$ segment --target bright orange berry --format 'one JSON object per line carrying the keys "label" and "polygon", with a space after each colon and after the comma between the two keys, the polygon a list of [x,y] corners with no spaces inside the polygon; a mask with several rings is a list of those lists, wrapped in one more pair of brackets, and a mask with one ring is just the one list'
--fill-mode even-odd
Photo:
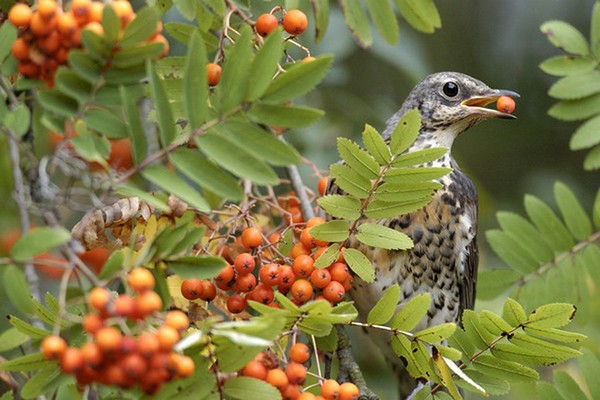
{"label": "bright orange berry", "polygon": [[511,97],[507,96],[500,96],[497,101],[497,105],[496,103],[497,110],[502,112],[511,114],[515,110],[516,106],[515,102]]}
{"label": "bright orange berry", "polygon": [[306,29],[308,25],[308,20],[306,15],[302,11],[295,9],[289,11],[284,15],[283,22],[283,26],[286,31],[287,32],[292,35],[298,35],[303,33]]}
{"label": "bright orange berry", "polygon": [[257,33],[262,36],[266,36],[267,35],[277,28],[278,24],[277,18],[274,15],[266,13],[268,14],[263,14],[258,17],[256,21],[255,28]]}
{"label": "bright orange berry", "polygon": [[9,21],[16,27],[25,27],[29,26],[33,13],[29,6],[23,3],[16,3],[10,10],[8,16]]}
{"label": "bright orange berry", "polygon": [[310,359],[310,351],[307,345],[301,342],[297,342],[289,348],[289,359],[294,362],[302,364]]}
{"label": "bright orange berry", "polygon": [[216,86],[220,80],[222,69],[220,65],[214,63],[210,63],[206,65],[207,80],[209,85],[212,86]]}
{"label": "bright orange berry", "polygon": [[61,357],[64,353],[68,347],[67,342],[62,338],[58,336],[47,336],[41,341],[40,349],[42,353],[46,359],[56,359]]}

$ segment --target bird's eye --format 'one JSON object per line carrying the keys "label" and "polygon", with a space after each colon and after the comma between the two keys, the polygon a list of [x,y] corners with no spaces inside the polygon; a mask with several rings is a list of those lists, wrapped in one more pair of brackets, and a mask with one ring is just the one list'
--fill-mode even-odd
{"label": "bird's eye", "polygon": [[458,85],[454,82],[448,82],[444,84],[443,89],[444,94],[449,97],[454,97],[458,94],[459,90],[459,89]]}

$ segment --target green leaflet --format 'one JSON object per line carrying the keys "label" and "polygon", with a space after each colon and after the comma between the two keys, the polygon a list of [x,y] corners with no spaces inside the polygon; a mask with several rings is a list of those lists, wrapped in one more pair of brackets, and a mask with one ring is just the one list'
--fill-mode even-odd
{"label": "green leaflet", "polygon": [[33,304],[28,282],[22,269],[10,264],[3,267],[1,275],[4,292],[14,307],[25,315],[30,315],[34,314],[35,308]]}
{"label": "green leaflet", "polygon": [[255,122],[262,124],[288,128],[296,128],[305,126],[311,124],[325,115],[323,111],[318,109],[309,107],[296,105],[272,104],[263,103],[259,101],[255,103],[247,113],[248,117]]}
{"label": "green leaflet", "polygon": [[364,48],[370,47],[372,43],[372,37],[367,16],[360,3],[359,0],[340,0],[340,6],[343,13],[346,24],[359,45]]}
{"label": "green leaflet", "polygon": [[411,110],[404,114],[392,132],[390,140],[390,150],[392,154],[397,155],[407,150],[412,143],[417,139],[421,125],[421,118],[418,110]]}
{"label": "green leaflet", "polygon": [[514,328],[510,324],[501,317],[492,312],[484,310],[480,314],[480,320],[483,326],[492,334],[497,336],[509,333]]}
{"label": "green leaflet", "polygon": [[191,37],[188,46],[188,53],[185,59],[185,72],[183,78],[183,93],[184,109],[189,123],[192,130],[198,129],[206,120],[208,116],[208,107],[207,103],[208,95],[208,84],[206,78],[206,65],[207,63],[205,46],[198,33],[194,32]]}
{"label": "green leaflet", "polygon": [[528,325],[546,328],[559,328],[568,324],[572,321],[576,311],[576,307],[574,305],[565,303],[553,303],[543,305],[533,310],[529,316],[527,325]]}
{"label": "green leaflet", "polygon": [[490,245],[496,254],[507,264],[516,271],[524,275],[533,272],[538,268],[538,264],[533,256],[528,252],[523,243],[505,233],[505,232],[498,230],[490,230],[486,232],[486,237]]}
{"label": "green leaflet", "polygon": [[142,176],[166,191],[173,194],[187,203],[201,211],[206,212],[211,209],[205,199],[191,186],[180,177],[171,172],[161,165],[155,164],[147,167],[141,172]]}
{"label": "green leaflet", "polygon": [[560,56],[555,56],[546,60],[539,65],[540,69],[547,74],[561,77],[591,71],[596,67],[597,63],[590,58],[586,57]]}
{"label": "green leaflet", "polygon": [[555,98],[563,100],[569,100],[580,99],[600,92],[600,71],[594,70],[590,72],[567,76],[559,80],[551,86],[548,92],[548,95]]}
{"label": "green leaflet", "polygon": [[138,109],[136,103],[126,88],[122,85],[119,89],[120,98],[123,105],[125,115],[127,134],[127,136],[131,138],[132,142],[132,148],[133,158],[137,164],[146,157],[147,151],[147,143]]}
{"label": "green leaflet", "polygon": [[584,56],[589,54],[589,48],[585,38],[574,26],[562,21],[549,21],[541,25],[540,30],[553,45],[569,53]]}
{"label": "green leaflet", "polygon": [[[592,147],[600,143],[600,134],[597,132],[600,128],[600,116],[597,116],[580,125],[571,138],[569,145],[571,150],[580,150]],[[594,113],[600,112],[599,108],[594,109]]]}
{"label": "green leaflet", "polygon": [[331,242],[341,242],[345,240],[348,236],[350,227],[348,221],[338,220],[335,220],[311,227],[311,235],[320,240]]}
{"label": "green leaflet", "polygon": [[566,185],[560,182],[557,182],[554,187],[554,193],[556,201],[567,227],[575,238],[580,241],[585,240],[592,234],[592,224],[590,219],[575,195]]}
{"label": "green leaflet", "polygon": [[350,168],[363,177],[367,179],[376,179],[379,175],[380,169],[378,164],[374,158],[355,143],[348,139],[341,137],[337,139],[337,148],[341,157]]}
{"label": "green leaflet", "polygon": [[359,199],[363,199],[368,197],[371,186],[371,182],[366,178],[360,175],[346,165],[340,164],[334,164],[330,166],[330,177],[336,180],[336,185],[349,194]]}
{"label": "green leaflet", "polygon": [[414,333],[415,337],[423,341],[428,343],[432,343],[439,342],[451,336],[454,332],[456,328],[456,323],[443,323]]}
{"label": "green leaflet", "polygon": [[329,1],[327,0],[311,0],[312,5],[314,13],[315,23],[315,39],[316,43],[319,43],[325,35],[328,27],[330,14]]}
{"label": "green leaflet", "polygon": [[558,391],[565,399],[574,400],[587,400],[588,398],[585,393],[581,389],[579,384],[565,371],[554,371],[553,379],[555,386]]}
{"label": "green leaflet", "polygon": [[282,57],[283,51],[282,29],[278,28],[267,36],[256,54],[255,58],[250,69],[254,72],[251,74],[247,92],[245,98],[248,101],[254,101],[260,98],[269,86],[277,70],[278,63]]}
{"label": "green leaflet", "polygon": [[183,279],[189,279],[193,278],[202,279],[209,279],[214,277],[227,265],[224,259],[220,257],[216,257],[200,255],[198,256],[187,256],[165,260],[166,263],[171,270]]}
{"label": "green leaflet", "polygon": [[56,361],[50,360],[45,359],[43,355],[40,352],[36,353],[29,354],[6,361],[0,364],[0,370],[7,371],[32,371],[36,370],[55,364]]}
{"label": "green leaflet", "polygon": [[152,63],[148,62],[147,65],[147,73],[149,78],[152,95],[157,113],[160,137],[162,147],[166,147],[172,142],[176,135],[175,122],[172,109],[164,85],[164,81],[160,80]]}
{"label": "green leaflet", "polygon": [[26,334],[28,336],[33,339],[42,339],[47,336],[52,334],[51,332],[45,329],[35,327],[19,318],[9,314],[8,319],[9,323],[15,328],[22,333]]}
{"label": "green leaflet", "polygon": [[359,200],[351,196],[343,195],[325,195],[317,200],[318,205],[324,209],[327,213],[335,218],[341,218],[351,220],[357,220],[360,216],[360,207],[361,205]]}
{"label": "green leaflet", "polygon": [[0,353],[6,351],[11,350],[25,343],[30,340],[30,337],[26,334],[13,327],[4,330],[0,335]]}
{"label": "green leaflet", "polygon": [[464,310],[462,318],[462,322],[464,330],[471,343],[480,349],[484,349],[497,337],[490,333],[485,329],[481,323],[480,318],[478,314],[471,310]]}
{"label": "green leaflet", "polygon": [[317,259],[314,264],[314,268],[325,268],[334,263],[338,259],[340,252],[340,247],[339,243],[334,243],[327,248]]}
{"label": "green leaflet", "polygon": [[512,269],[484,269],[478,272],[477,283],[477,299],[488,300],[495,299],[506,291],[523,276]]}
{"label": "green leaflet", "polygon": [[524,203],[527,214],[541,234],[543,239],[556,251],[564,251],[569,249],[575,244],[566,228],[550,207],[536,197],[531,195],[526,195]]}
{"label": "green leaflet", "polygon": [[540,327],[536,325],[528,325],[524,327],[524,331],[529,335],[534,336],[541,339],[547,339],[558,342],[567,343],[582,343],[588,337],[586,336],[575,332],[571,332],[553,328],[548,328]]}
{"label": "green leaflet", "polygon": [[503,318],[510,324],[515,327],[520,325],[527,321],[527,317],[523,308],[519,303],[511,298],[507,298],[504,304],[503,309]]}
{"label": "green leaflet", "polygon": [[279,390],[270,384],[264,381],[254,378],[241,376],[227,380],[223,386],[223,392],[229,399],[248,400],[259,400],[270,399],[277,400],[282,398]]}
{"label": "green leaflet", "polygon": [[548,115],[559,120],[570,121],[574,121],[586,119],[594,116],[600,113],[600,93],[594,95],[588,96],[581,99],[571,100],[565,100],[554,104],[548,111]]}
{"label": "green leaflet", "polygon": [[[371,263],[367,257],[361,252],[356,249],[344,249],[342,253],[346,262],[351,270],[359,277],[364,281],[368,283],[373,282],[375,276],[374,269]],[[312,228],[311,231],[312,234]]]}
{"label": "green leaflet", "polygon": [[600,381],[598,378],[598,374],[600,371],[600,360],[588,349],[582,349],[583,355],[579,360],[580,368],[582,374],[585,379],[586,385],[591,395],[592,399],[600,397]]}
{"label": "green leaflet", "polygon": [[386,289],[382,296],[369,313],[367,317],[367,323],[372,324],[386,324],[393,316],[400,299],[400,293],[401,295],[400,287],[396,284],[394,284]]}
{"label": "green leaflet", "polygon": [[393,167],[403,167],[407,166],[420,165],[437,160],[443,156],[444,154],[448,152],[447,148],[438,147],[440,148],[431,148],[409,152],[396,157],[392,164]]}
{"label": "green leaflet", "polygon": [[425,315],[430,305],[431,299],[431,295],[428,293],[422,293],[414,297],[404,304],[392,319],[389,325],[392,329],[404,331],[410,331],[416,327],[417,325]]}
{"label": "green leaflet", "polygon": [[511,381],[526,381],[539,380],[539,373],[533,369],[516,362],[501,359],[488,354],[482,354],[473,361],[473,367],[477,370],[488,375],[494,376]]}
{"label": "green leaflet", "polygon": [[71,238],[70,232],[61,227],[54,228],[46,227],[42,227],[38,228],[34,228],[20,237],[11,249],[10,254],[11,258],[17,261],[25,261],[38,254],[48,251],[68,242]]}
{"label": "green leaflet", "polygon": [[389,1],[371,0],[366,0],[366,5],[374,25],[380,35],[390,44],[394,44],[398,41],[399,33],[399,26],[393,9]]}
{"label": "green leaflet", "polygon": [[380,165],[386,165],[391,159],[391,155],[390,151],[385,142],[379,133],[370,125],[366,124],[362,136],[363,142],[366,149],[375,159]]}
{"label": "green leaflet", "polygon": [[362,243],[370,246],[388,249],[399,250],[405,250],[413,247],[413,241],[405,234],[396,230],[383,225],[368,223],[363,223],[358,226],[358,232],[354,237]]}
{"label": "green leaflet", "polygon": [[542,240],[540,233],[533,224],[517,214],[509,212],[498,212],[497,219],[500,226],[506,234],[514,239],[522,245],[520,247],[533,256],[538,264],[543,264],[550,261],[554,257],[554,253],[552,249],[547,243]]}

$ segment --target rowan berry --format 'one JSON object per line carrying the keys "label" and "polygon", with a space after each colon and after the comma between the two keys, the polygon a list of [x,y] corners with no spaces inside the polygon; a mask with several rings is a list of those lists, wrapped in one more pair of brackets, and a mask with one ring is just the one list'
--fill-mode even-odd
{"label": "rowan berry", "polygon": [[286,367],[285,371],[290,383],[299,385],[303,385],[306,381],[307,371],[305,366],[301,364],[294,362],[289,362]]}
{"label": "rowan berry", "polygon": [[95,287],[90,291],[88,299],[91,306],[99,311],[105,311],[111,299],[111,294],[106,288]]}
{"label": "rowan berry", "polygon": [[317,397],[312,393],[310,392],[304,392],[296,399],[299,400],[316,400]]}
{"label": "rowan berry", "polygon": [[123,317],[133,317],[137,311],[136,302],[132,297],[126,294],[120,294],[114,301],[114,311],[116,315]]}
{"label": "rowan berry", "polygon": [[62,371],[66,373],[75,373],[80,370],[81,370],[84,364],[84,358],[81,350],[78,348],[68,347],[64,352],[60,358],[59,364]]}
{"label": "rowan berry", "polygon": [[317,189],[319,194],[322,196],[325,194],[325,189],[326,191],[329,182],[329,178],[327,177],[324,177],[320,178],[317,184]]}
{"label": "rowan berry", "polygon": [[132,336],[123,336],[120,342],[119,351],[119,355],[124,355],[129,354],[135,352],[138,348],[137,339]]}
{"label": "rowan berry", "polygon": [[330,242],[320,240],[316,238],[310,234],[310,227],[306,227],[301,233],[300,238],[301,242],[303,243],[305,247],[311,249],[317,247],[327,246]]}
{"label": "rowan berry", "polygon": [[268,286],[272,286],[277,285],[279,272],[279,265],[272,263],[267,264],[260,268],[259,273],[259,278],[262,283]]}
{"label": "rowan berry", "polygon": [[271,286],[261,283],[254,288],[252,292],[252,296],[253,300],[264,304],[268,304],[274,301],[274,291]]}
{"label": "rowan berry", "polygon": [[235,273],[233,266],[228,263],[219,273],[214,279],[216,284],[220,289],[225,290],[229,289],[231,281],[234,279]]}
{"label": "rowan berry", "polygon": [[176,370],[176,375],[181,378],[186,378],[192,376],[195,370],[195,366],[194,362],[191,357],[186,356],[176,353],[171,353],[170,357],[172,362],[175,366]]}
{"label": "rowan berry", "polygon": [[[92,32],[98,36],[103,36],[104,34],[104,29],[101,23],[96,21],[93,21],[86,23],[83,27],[84,30],[87,30]],[[109,160],[109,164],[111,164],[110,162]]]}
{"label": "rowan berry", "polygon": [[311,227],[323,224],[326,222],[324,218],[318,217],[311,217],[306,223],[305,227],[307,228],[311,228]]}
{"label": "rowan berry", "polygon": [[302,278],[306,278],[310,277],[314,269],[314,259],[309,255],[299,255],[294,261],[292,267],[294,272],[297,276]]}
{"label": "rowan berry", "polygon": [[515,101],[510,97],[508,96],[500,96],[497,100],[496,106],[498,111],[500,111],[506,113],[513,113],[516,107]]}
{"label": "rowan berry", "polygon": [[91,22],[101,22],[102,18],[103,8],[104,10],[104,3],[95,1],[90,4],[88,12],[88,21]]}
{"label": "rowan berry", "polygon": [[211,86],[215,86],[219,83],[222,71],[222,69],[220,65],[214,63],[210,63],[206,65],[207,80],[209,85]]}
{"label": "rowan berry", "polygon": [[178,310],[173,310],[166,313],[165,318],[164,324],[168,326],[172,327],[180,331],[184,331],[189,327],[190,323],[188,316],[182,311]]}
{"label": "rowan berry", "polygon": [[298,224],[304,222],[304,217],[301,210],[299,206],[290,206],[287,210],[289,214],[285,216],[286,221],[291,225],[292,224]]}
{"label": "rowan berry", "polygon": [[241,371],[243,376],[251,377],[262,380],[266,380],[268,372],[268,370],[264,364],[260,361],[252,360],[245,365]]}
{"label": "rowan berry", "polygon": [[302,364],[310,359],[310,351],[307,345],[301,342],[297,342],[289,348],[289,359],[294,362]]}
{"label": "rowan berry", "polygon": [[306,255],[310,255],[310,249],[306,248],[302,242],[297,242],[292,248],[290,255],[294,259],[303,254]]}
{"label": "rowan berry", "polygon": [[291,288],[291,293],[294,299],[299,302],[304,303],[308,301],[312,298],[313,292],[313,288],[309,281],[305,279],[299,279],[294,282]]}
{"label": "rowan berry", "polygon": [[111,353],[115,352],[120,349],[121,341],[123,337],[120,331],[114,327],[110,326],[101,328],[95,335],[95,340],[101,350],[105,353]]}
{"label": "rowan berry", "polygon": [[46,336],[42,341],[40,347],[41,352],[46,359],[56,359],[61,357],[64,353],[68,347],[67,342],[62,338],[58,336]]}
{"label": "rowan berry", "polygon": [[356,400],[359,398],[360,392],[358,388],[354,383],[349,382],[345,382],[340,385],[339,396],[339,400]]}
{"label": "rowan berry", "polygon": [[122,25],[120,26],[125,27],[134,16],[134,12],[130,2],[126,0],[120,0],[111,2],[111,6],[120,20]]}
{"label": "rowan berry", "polygon": [[174,328],[170,326],[164,325],[159,327],[155,333],[159,341],[159,350],[166,352],[170,351],[175,344],[179,341],[180,335],[178,331]]}
{"label": "rowan berry", "polygon": [[237,272],[241,274],[245,274],[249,273],[253,271],[256,265],[254,257],[249,253],[240,253],[234,260],[234,265]]}
{"label": "rowan berry", "polygon": [[257,33],[263,37],[267,35],[277,28],[278,24],[278,20],[274,15],[266,13],[259,16],[256,21],[255,28]]}
{"label": "rowan berry", "polygon": [[328,267],[328,269],[331,275],[332,280],[342,283],[350,276],[350,272],[347,265],[345,263],[337,262]]}
{"label": "rowan berry", "polygon": [[298,35],[303,33],[306,29],[308,25],[308,20],[306,15],[302,11],[295,9],[287,11],[283,18],[283,26],[286,31],[287,32],[292,35]]}
{"label": "rowan berry", "polygon": [[238,291],[246,293],[251,292],[255,288],[257,283],[256,278],[253,274],[249,273],[244,274],[237,275],[235,286]]}
{"label": "rowan berry", "polygon": [[87,314],[84,318],[82,325],[85,331],[90,334],[93,335],[104,326],[104,319],[97,314]]}
{"label": "rowan berry", "polygon": [[29,26],[33,13],[33,12],[29,6],[23,3],[16,3],[10,10],[8,16],[9,21],[16,27],[25,27]]}
{"label": "rowan berry", "polygon": [[133,379],[137,379],[145,374],[148,368],[148,362],[141,354],[137,353],[133,353],[124,357],[120,362],[123,369],[124,374],[129,378]]}
{"label": "rowan berry", "polygon": [[148,332],[144,332],[139,335],[137,339],[137,351],[145,357],[149,358],[158,352],[160,347],[160,343],[158,338],[156,334]]}
{"label": "rowan berry", "polygon": [[351,275],[349,275],[342,283],[343,286],[345,291],[347,292],[353,288],[354,282],[354,277]]}
{"label": "rowan berry", "polygon": [[203,288],[201,279],[186,279],[182,281],[181,288],[181,292],[184,298],[191,300],[195,300],[199,298],[202,294],[202,290]]}
{"label": "rowan berry", "polygon": [[336,380],[332,379],[328,379],[322,382],[320,391],[322,396],[327,400],[337,400],[339,397],[340,384]]}
{"label": "rowan berry", "polygon": [[58,16],[57,21],[58,30],[63,36],[68,37],[72,36],[78,31],[79,27],[75,18],[72,12],[68,12]]}
{"label": "rowan berry", "polygon": [[37,4],[37,11],[43,19],[49,19],[55,17],[58,10],[58,5],[55,0],[39,0]]}
{"label": "rowan berry", "polygon": [[137,309],[140,318],[144,318],[145,316],[161,310],[163,305],[161,297],[154,291],[150,290],[142,293],[136,298]]}
{"label": "rowan berry", "polygon": [[41,38],[37,41],[37,48],[45,54],[51,56],[58,51],[61,46],[61,39],[60,34],[56,31],[54,31],[45,37]]}
{"label": "rowan berry", "polygon": [[333,303],[336,303],[340,301],[344,298],[346,292],[342,284],[336,281],[331,281],[323,290],[323,295],[325,298]]}
{"label": "rowan berry", "polygon": [[141,268],[135,268],[130,271],[127,277],[127,281],[129,285],[132,289],[138,293],[153,289],[155,285],[155,279],[152,273],[148,269],[139,267]]}
{"label": "rowan berry", "polygon": [[281,392],[283,400],[297,400],[300,395],[302,394],[300,390],[300,386],[296,384],[294,384],[290,382]]}
{"label": "rowan berry", "polygon": [[287,265],[282,265],[279,269],[277,287],[279,291],[283,294],[285,294],[289,292],[296,279],[295,274],[291,266]]}
{"label": "rowan berry", "polygon": [[54,31],[57,25],[57,18],[54,17],[47,20],[42,17],[41,14],[36,12],[32,16],[30,23],[30,29],[34,36],[41,37],[45,36],[49,34]]}
{"label": "rowan berry", "polygon": [[21,37],[16,39],[13,43],[11,48],[13,56],[18,60],[21,61],[27,60],[29,57],[30,44],[23,38]]}
{"label": "rowan berry", "polygon": [[287,386],[289,382],[289,380],[285,372],[280,368],[275,368],[269,370],[267,374],[266,381],[273,386],[281,390]]}
{"label": "rowan berry", "polygon": [[254,227],[250,227],[245,229],[242,233],[241,238],[242,245],[247,248],[252,249],[256,248],[261,245],[263,238],[260,229]]}
{"label": "rowan berry", "polygon": [[331,276],[330,272],[326,269],[315,269],[311,274],[310,278],[310,282],[318,289],[322,289],[328,285],[331,281]]}
{"label": "rowan berry", "polygon": [[102,351],[96,342],[86,342],[81,348],[83,358],[85,365],[95,369],[101,366],[104,357]]}
{"label": "rowan berry", "polygon": [[210,301],[214,300],[217,294],[216,289],[213,283],[209,280],[202,280],[201,284],[202,288],[202,293],[201,291],[200,299],[206,301]]}
{"label": "rowan berry", "polygon": [[242,296],[237,293],[230,296],[227,301],[227,307],[229,311],[230,312],[234,314],[240,313],[245,310],[246,304],[246,299]]}

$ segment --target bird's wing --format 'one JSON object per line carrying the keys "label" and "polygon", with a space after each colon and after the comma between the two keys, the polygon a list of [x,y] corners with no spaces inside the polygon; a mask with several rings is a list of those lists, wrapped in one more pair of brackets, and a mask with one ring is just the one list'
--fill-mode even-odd
{"label": "bird's wing", "polygon": [[[475,300],[476,284],[479,257],[476,236],[475,234],[467,246],[467,256],[464,267],[464,273],[460,283],[459,281],[460,295],[459,317],[462,317],[463,309],[473,309]],[[473,225],[474,232],[476,232],[477,227],[478,201],[476,193],[468,195],[465,202],[465,211]]]}

